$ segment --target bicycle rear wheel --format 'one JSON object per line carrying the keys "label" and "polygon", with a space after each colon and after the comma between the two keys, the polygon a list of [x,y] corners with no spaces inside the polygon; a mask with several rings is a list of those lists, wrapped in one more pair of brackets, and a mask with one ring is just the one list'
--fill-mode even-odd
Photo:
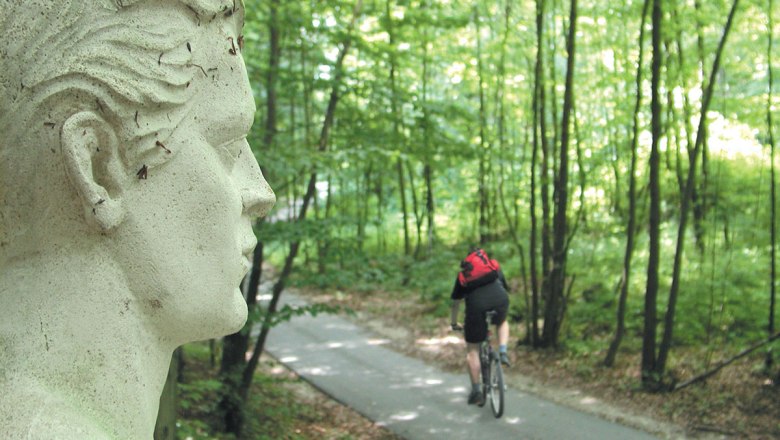
{"label": "bicycle rear wheel", "polygon": [[498,356],[493,356],[490,362],[490,384],[489,395],[492,411],[496,419],[499,418],[503,415],[504,407],[504,382],[502,369],[499,358]]}

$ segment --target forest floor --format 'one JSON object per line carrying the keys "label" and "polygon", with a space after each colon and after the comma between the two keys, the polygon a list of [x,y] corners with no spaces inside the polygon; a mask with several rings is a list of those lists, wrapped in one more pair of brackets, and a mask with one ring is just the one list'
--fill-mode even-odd
{"label": "forest floor", "polygon": [[[242,438],[257,440],[403,440],[389,430],[364,417],[353,409],[333,400],[272,358],[263,354],[259,362],[249,396],[250,401],[246,410],[246,422]],[[189,353],[185,358],[184,377],[180,378],[178,394],[179,403],[176,438],[190,440],[236,440],[235,435],[222,433],[216,405],[219,400],[219,383],[215,379],[219,368],[202,355],[198,356]]]}
{"label": "forest floor", "polygon": [[[757,358],[739,361],[727,367],[706,382],[673,393],[661,394],[646,393],[639,389],[639,354],[621,353],[614,368],[608,369],[599,366],[604,353],[575,356],[562,352],[531,350],[518,346],[510,352],[512,367],[506,371],[508,383],[513,387],[580,410],[597,414],[607,419],[652,432],[662,438],[719,439],[780,439],[780,389],[756,370]],[[247,438],[313,440],[401,440],[395,434],[365,418],[356,411],[331,399],[273,359],[263,355],[251,390]],[[388,340],[395,350],[419,358],[453,372],[463,372],[465,381],[464,354],[465,349],[461,335],[450,332],[448,320],[432,318],[431,305],[422,303],[412,296],[402,297],[384,292],[369,294],[338,291],[334,293],[310,289],[295,289],[310,302],[348,307],[356,312],[352,318]],[[230,435],[218,434],[214,405],[218,400],[214,383],[218,367],[208,362],[207,346],[201,346],[186,358],[185,379],[180,391],[180,409],[178,438],[197,439],[235,439]],[[676,376],[686,378],[695,375],[688,363],[678,360],[673,368]],[[513,326],[512,342],[522,337],[522,326]]]}
{"label": "forest floor", "polygon": [[[520,389],[572,407],[653,432],[664,438],[780,439],[780,388],[769,379],[755,371],[756,359],[740,361],[727,367],[704,383],[691,386],[673,393],[648,393],[639,389],[639,354],[621,353],[613,369],[599,366],[604,352],[575,356],[558,351],[531,350],[524,347],[518,347],[509,353],[513,363],[508,372],[508,383]],[[355,311],[355,319],[390,341],[394,349],[440,366],[449,371],[464,371],[464,344],[461,337],[450,332],[448,320],[431,318],[432,305],[422,303],[412,296],[401,297],[383,291],[367,294],[339,291],[334,294],[313,289],[300,289],[300,293],[310,301],[345,306]],[[675,377],[692,377],[695,373],[688,362],[677,360],[672,368]],[[370,423],[358,438],[387,438],[388,433],[379,427],[378,437],[372,437]],[[524,331],[521,325],[512,328],[514,342]],[[678,358],[684,358],[689,354],[681,353]]]}

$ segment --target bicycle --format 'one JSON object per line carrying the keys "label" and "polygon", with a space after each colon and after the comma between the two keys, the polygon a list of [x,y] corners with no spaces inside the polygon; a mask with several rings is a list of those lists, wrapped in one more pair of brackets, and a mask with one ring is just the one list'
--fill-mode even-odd
{"label": "bicycle", "polygon": [[495,418],[499,418],[503,415],[504,407],[504,383],[503,372],[500,360],[499,354],[491,345],[490,340],[492,333],[490,327],[493,317],[498,313],[493,310],[486,312],[487,338],[480,345],[480,359],[483,390],[483,403],[489,396],[490,400],[492,412]]}
{"label": "bicycle", "polygon": [[[482,404],[478,405],[483,407],[489,396],[492,412],[495,418],[499,418],[503,415],[504,407],[504,394],[505,390],[503,372],[500,360],[500,355],[492,346],[490,341],[492,334],[491,327],[491,323],[494,317],[498,313],[494,310],[490,310],[485,313],[487,332],[487,337],[480,345],[479,350],[480,368],[482,383],[482,390],[483,396]],[[457,330],[463,331],[463,326],[458,326]]]}

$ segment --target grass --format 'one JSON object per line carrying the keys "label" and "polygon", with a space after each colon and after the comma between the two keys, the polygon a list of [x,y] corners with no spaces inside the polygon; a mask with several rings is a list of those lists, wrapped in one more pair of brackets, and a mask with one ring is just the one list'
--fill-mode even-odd
{"label": "grass", "polygon": [[[331,400],[271,358],[262,357],[254,378],[247,408],[246,425],[242,438],[256,440],[318,440],[322,439],[337,440],[398,440],[395,436],[384,428],[378,427],[349,408]],[[236,440],[234,435],[220,432],[220,425],[216,405],[219,400],[220,384],[216,379],[219,368],[211,364],[211,350],[208,342],[185,344],[183,374],[178,385],[178,405],[177,438],[183,440]]]}

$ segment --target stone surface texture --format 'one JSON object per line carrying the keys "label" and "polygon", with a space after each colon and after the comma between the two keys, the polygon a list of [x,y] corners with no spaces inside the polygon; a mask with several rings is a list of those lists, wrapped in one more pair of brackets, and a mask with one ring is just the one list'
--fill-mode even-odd
{"label": "stone surface texture", "polygon": [[246,304],[238,287],[256,243],[251,218],[267,214],[275,199],[245,138],[254,120],[255,103],[242,56],[243,4],[232,0],[8,0],[0,3],[0,356],[0,437],[7,439],[152,439],[159,399],[173,349],[186,342],[222,336],[240,329],[247,318]]}

